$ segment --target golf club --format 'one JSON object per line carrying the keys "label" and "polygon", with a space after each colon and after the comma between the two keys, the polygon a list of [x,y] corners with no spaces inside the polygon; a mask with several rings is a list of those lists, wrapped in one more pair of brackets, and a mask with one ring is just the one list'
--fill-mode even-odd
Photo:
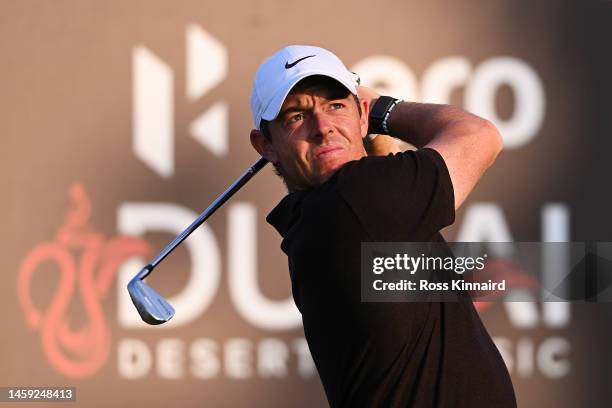
{"label": "golf club", "polygon": [[266,165],[268,161],[262,157],[244,172],[237,180],[206,208],[198,218],[182,232],[170,243],[148,264],[137,273],[128,283],[127,288],[131,298],[143,321],[149,324],[154,325],[161,324],[171,319],[175,312],[174,308],[156,291],[143,281],[153,270],[162,261],[196,229],[260,170]]}

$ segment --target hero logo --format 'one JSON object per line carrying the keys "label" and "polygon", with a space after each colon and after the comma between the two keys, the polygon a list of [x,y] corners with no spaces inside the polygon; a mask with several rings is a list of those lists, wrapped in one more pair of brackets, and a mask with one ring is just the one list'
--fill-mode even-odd
{"label": "hero logo", "polygon": [[[164,178],[170,178],[174,173],[174,76],[170,67],[144,46],[135,46],[132,54],[133,98],[133,147],[135,155],[154,171]],[[186,96],[191,101],[197,100],[225,79],[228,71],[228,60],[227,51],[221,43],[197,25],[190,25],[186,30]],[[226,102],[217,102],[191,123],[189,130],[193,137],[217,156],[222,157],[228,154],[228,107]]]}

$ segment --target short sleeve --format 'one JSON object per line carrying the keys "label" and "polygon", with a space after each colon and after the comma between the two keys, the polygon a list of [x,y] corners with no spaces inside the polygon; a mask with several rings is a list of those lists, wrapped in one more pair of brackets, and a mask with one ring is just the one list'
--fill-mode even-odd
{"label": "short sleeve", "polygon": [[449,173],[443,158],[435,149],[423,148],[416,151],[408,151],[392,155],[365,157],[358,161],[348,163],[340,171],[336,180],[338,191],[357,217],[359,221],[374,241],[429,241],[441,229],[453,223],[455,217],[453,188]]}

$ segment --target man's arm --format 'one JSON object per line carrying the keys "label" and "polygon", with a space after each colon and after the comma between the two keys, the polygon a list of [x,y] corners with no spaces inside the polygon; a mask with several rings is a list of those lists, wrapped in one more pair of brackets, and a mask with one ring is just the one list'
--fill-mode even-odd
{"label": "man's arm", "polygon": [[[426,147],[437,150],[444,159],[450,175],[454,191],[456,210],[463,203],[485,171],[493,162],[503,147],[501,135],[492,123],[484,119],[455,107],[447,105],[402,102],[391,112],[387,124],[391,136],[401,139],[419,148]],[[370,106],[376,101],[373,97]],[[376,142],[377,137],[372,143]]]}

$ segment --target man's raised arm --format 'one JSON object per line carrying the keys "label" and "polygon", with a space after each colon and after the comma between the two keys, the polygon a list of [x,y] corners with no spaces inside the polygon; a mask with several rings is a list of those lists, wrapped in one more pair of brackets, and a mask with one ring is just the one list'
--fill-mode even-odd
{"label": "man's raised arm", "polygon": [[[489,166],[493,163],[503,146],[502,138],[497,129],[491,122],[455,107],[447,105],[401,102],[393,110],[389,116],[387,124],[390,135],[407,142],[419,148],[424,147],[435,149],[444,159],[450,175],[453,186],[455,199],[455,209],[459,208]],[[360,96],[370,100],[370,107],[376,102],[371,90],[360,91]],[[377,138],[371,142],[376,143]]]}

